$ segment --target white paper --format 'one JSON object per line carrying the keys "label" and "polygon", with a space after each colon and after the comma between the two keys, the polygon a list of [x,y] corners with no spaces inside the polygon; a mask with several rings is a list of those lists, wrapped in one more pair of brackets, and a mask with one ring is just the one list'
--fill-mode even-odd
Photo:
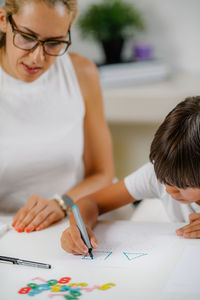
{"label": "white paper", "polygon": [[116,223],[109,222],[103,223],[99,223],[95,229],[95,234],[98,240],[98,246],[97,250],[93,250],[94,259],[93,260],[88,256],[76,256],[65,253],[57,260],[56,264],[60,264],[86,266],[128,267],[134,267],[137,265],[146,269],[149,268],[155,268],[165,256],[167,253],[169,248],[177,239],[174,228],[166,229],[166,226],[159,226],[153,223],[147,226],[145,224],[135,223],[130,223],[121,221]]}
{"label": "white paper", "polygon": [[0,222],[0,237],[6,233],[10,228],[10,225],[5,223]]}
{"label": "white paper", "polygon": [[169,280],[165,289],[165,292],[169,293],[190,294],[196,294],[200,295],[200,246],[195,246],[191,245],[193,246],[188,246],[184,249],[183,253],[178,262]]}
{"label": "white paper", "polygon": [[[160,276],[160,272],[157,279],[157,274],[173,247],[180,238],[175,235],[175,229],[181,227],[181,224],[164,223],[160,224],[156,223],[138,223],[122,221],[112,222],[99,222],[94,231],[98,241],[99,247],[94,253],[94,261],[85,259],[81,256],[75,256],[66,252],[61,248],[60,239],[62,233],[68,225],[66,218],[62,221],[42,231],[29,233],[19,233],[14,230],[10,230],[0,238],[0,247],[1,255],[14,257],[51,264],[52,269],[45,269],[35,268],[19,265],[0,264],[0,280],[1,300],[13,299],[18,300],[27,300],[31,298],[29,295],[20,295],[18,292],[20,288],[25,287],[29,282],[39,283],[44,283],[39,280],[32,280],[36,277],[40,277],[46,280],[57,279],[67,276],[72,277],[70,282],[86,282],[89,287],[111,283],[117,285],[105,291],[95,290],[92,292],[83,291],[82,299],[92,300],[113,299],[119,300],[124,299],[148,299],[149,293],[147,285],[152,288],[152,283],[156,279],[155,285],[157,294],[157,286]],[[49,291],[45,291],[40,294],[33,297],[35,299],[48,299]],[[144,282],[146,287],[143,291],[140,289]],[[11,220],[1,220],[8,224]],[[116,269],[118,266],[123,268]]]}

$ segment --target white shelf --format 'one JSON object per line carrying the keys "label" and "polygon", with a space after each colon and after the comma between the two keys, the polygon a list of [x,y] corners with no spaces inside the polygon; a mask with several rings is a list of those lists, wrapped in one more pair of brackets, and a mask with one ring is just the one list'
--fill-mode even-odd
{"label": "white shelf", "polygon": [[179,74],[167,80],[154,83],[135,85],[130,86],[103,88],[104,105],[105,113],[108,122],[115,123],[125,122],[126,123],[160,123],[171,109],[178,103],[188,96],[200,95],[200,74]]}
{"label": "white shelf", "polygon": [[114,87],[132,85],[142,84],[164,80],[170,76],[171,72],[169,65],[163,62],[156,60],[151,60],[149,61],[143,61],[124,63],[115,64],[100,66],[99,69],[100,80],[102,87]]}

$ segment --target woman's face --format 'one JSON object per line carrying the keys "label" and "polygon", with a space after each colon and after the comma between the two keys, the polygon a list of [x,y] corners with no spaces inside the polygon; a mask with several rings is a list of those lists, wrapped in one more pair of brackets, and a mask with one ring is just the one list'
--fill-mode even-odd
{"label": "woman's face", "polygon": [[[41,40],[51,39],[66,40],[71,21],[70,17],[70,13],[64,5],[58,2],[57,6],[51,7],[43,2],[36,2],[32,1],[22,6],[17,14],[11,15],[19,31],[33,35]],[[29,51],[25,51],[17,48],[13,43],[13,36],[12,27],[8,21],[6,25],[6,43],[5,54],[3,57],[2,65],[7,73],[16,78],[27,82],[31,82],[35,80],[40,76],[52,65],[56,58],[55,56],[50,56],[44,53],[41,44],[35,50]]]}

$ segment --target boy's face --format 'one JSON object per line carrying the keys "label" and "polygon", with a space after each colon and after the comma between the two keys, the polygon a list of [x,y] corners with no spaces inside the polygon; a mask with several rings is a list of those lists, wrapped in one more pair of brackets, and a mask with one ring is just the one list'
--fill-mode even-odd
{"label": "boy's face", "polygon": [[200,205],[200,188],[191,188],[181,189],[173,186],[165,185],[166,189],[166,192],[175,200],[181,203],[185,203],[186,204],[190,203],[195,202]]}

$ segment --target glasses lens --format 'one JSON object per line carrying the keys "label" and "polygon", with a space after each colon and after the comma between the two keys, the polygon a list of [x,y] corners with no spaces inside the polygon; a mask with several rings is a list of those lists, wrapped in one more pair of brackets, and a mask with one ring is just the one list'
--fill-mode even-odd
{"label": "glasses lens", "polygon": [[22,49],[27,50],[31,50],[37,43],[37,41],[35,39],[28,35],[19,33],[17,32],[14,37],[14,42],[15,46],[16,46]]}
{"label": "glasses lens", "polygon": [[68,47],[69,46],[65,43],[58,41],[49,41],[44,44],[45,51],[47,54],[55,56],[64,54]]}

